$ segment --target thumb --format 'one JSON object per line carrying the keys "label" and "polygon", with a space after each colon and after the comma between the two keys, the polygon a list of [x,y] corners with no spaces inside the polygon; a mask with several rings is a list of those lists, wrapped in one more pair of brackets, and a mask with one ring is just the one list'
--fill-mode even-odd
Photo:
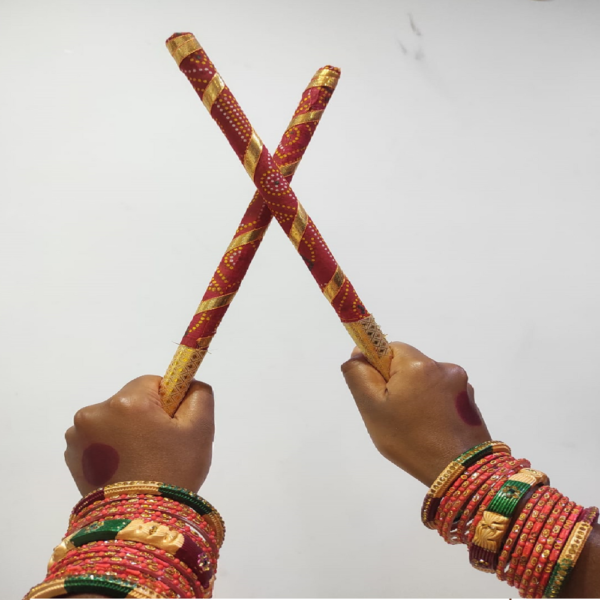
{"label": "thumb", "polygon": [[385,400],[386,381],[376,369],[370,365],[363,354],[356,348],[355,348],[350,359],[341,365],[341,369],[347,384],[360,410],[367,407],[373,403]]}
{"label": "thumb", "polygon": [[173,419],[181,424],[198,430],[198,432],[209,437],[211,442],[214,436],[214,400],[213,391],[210,385],[199,381],[193,380],[185,397],[174,415]]}

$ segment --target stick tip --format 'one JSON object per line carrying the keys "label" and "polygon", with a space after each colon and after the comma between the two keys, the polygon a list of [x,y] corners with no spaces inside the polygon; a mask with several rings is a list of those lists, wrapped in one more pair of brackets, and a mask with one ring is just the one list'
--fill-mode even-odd
{"label": "stick tip", "polygon": [[166,44],[167,48],[179,66],[186,57],[201,49],[200,45],[195,37],[192,33],[186,32],[184,33],[175,33],[166,40]]}

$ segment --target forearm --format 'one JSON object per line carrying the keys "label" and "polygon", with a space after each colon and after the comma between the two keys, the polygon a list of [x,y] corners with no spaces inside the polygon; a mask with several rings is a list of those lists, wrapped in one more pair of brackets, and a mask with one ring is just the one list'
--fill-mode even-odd
{"label": "forearm", "polygon": [[446,542],[453,544],[462,543],[468,547],[468,559],[473,567],[484,572],[495,573],[498,578],[517,588],[520,596],[529,598],[556,597],[600,597],[600,529],[597,524],[598,508],[578,505],[549,484],[545,474],[530,468],[529,461],[512,457],[508,448],[498,443],[489,443],[493,448],[492,454],[484,445],[476,447],[452,461],[434,483],[427,495],[422,509],[422,520],[429,528],[436,529]]}
{"label": "forearm", "polygon": [[211,598],[216,573],[219,550],[224,538],[224,527],[221,517],[211,505],[195,494],[181,488],[153,482],[124,482],[107,486],[93,492],[77,504],[72,513],[66,538],[54,549],[49,565],[46,580],[28,593],[26,598],[77,597],[156,597]]}

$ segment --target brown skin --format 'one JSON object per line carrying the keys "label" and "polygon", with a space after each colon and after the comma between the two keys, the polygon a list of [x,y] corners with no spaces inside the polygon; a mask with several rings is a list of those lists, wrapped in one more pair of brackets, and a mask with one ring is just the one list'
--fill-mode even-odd
{"label": "brown skin", "polygon": [[[471,447],[492,438],[474,402],[474,393],[463,368],[447,363],[437,363],[409,345],[394,342],[390,382],[386,383],[376,370],[368,364],[357,349],[351,359],[342,365],[342,370],[375,446],[388,459],[428,486],[452,459]],[[82,409],[75,417],[75,425],[66,434],[68,446],[64,456],[82,495],[97,487],[85,479],[82,463],[85,450],[96,444],[109,446],[117,451],[119,458],[117,469],[108,482],[128,480],[147,480],[162,481],[197,491],[206,477],[210,466],[214,429],[212,389],[204,384],[195,381],[174,419],[170,419],[161,408],[158,394],[159,376],[143,376],[129,383],[108,401]],[[600,530],[596,526],[563,593],[563,597],[598,597],[600,593]],[[457,403],[466,391],[471,402],[469,418],[465,419],[464,402]],[[81,595],[72,597],[99,597]]]}
{"label": "brown skin", "polygon": [[[394,354],[391,367],[391,376],[388,382],[369,364],[359,350],[355,349],[351,359],[342,365],[342,371],[369,433],[376,447],[383,456],[429,487],[449,462],[466,450],[482,442],[492,439],[482,418],[480,425],[469,425],[457,409],[457,396],[466,391],[473,404],[471,408],[481,417],[474,403],[474,391],[463,368],[447,363],[437,363],[411,346],[397,342],[391,344]],[[563,589],[562,597],[596,598],[600,596],[600,527],[596,525],[569,580]],[[467,422],[478,422],[475,417]]]}
{"label": "brown skin", "polygon": [[369,363],[357,349],[351,359],[342,365],[342,371],[370,435],[376,447],[383,456],[429,487],[449,462],[471,447],[491,439],[489,432],[482,418],[479,426],[467,425],[457,411],[455,404],[457,396],[466,391],[473,402],[473,388],[469,385],[466,372],[459,366],[447,363],[437,363],[413,347],[402,343],[391,343],[394,355],[391,367],[391,376],[388,383]]}
{"label": "brown skin", "polygon": [[214,402],[212,390],[207,384],[194,381],[174,417],[170,418],[161,407],[159,393],[160,376],[145,375],[133,380],[108,400],[82,409],[76,413],[73,426],[65,434],[67,445],[65,460],[81,493],[85,495],[99,487],[98,482],[86,479],[83,458],[90,447],[99,445],[108,446],[118,453],[118,467],[112,476],[100,485],[122,481],[135,480],[159,481],[182,487],[197,492],[208,474],[211,462],[214,433]]}
{"label": "brown skin", "polygon": [[[214,399],[211,387],[204,383],[194,381],[174,417],[169,417],[161,407],[159,393],[160,376],[145,375],[133,380],[108,400],[79,410],[74,417],[74,426],[68,429],[65,435],[67,443],[65,459],[77,486],[84,497],[99,486],[89,482],[89,469],[83,467],[85,452],[96,445],[107,446],[118,454],[118,464],[116,471],[102,485],[121,481],[136,480],[157,481],[183,487],[196,493],[206,478],[211,464],[214,433]],[[82,594],[63,597],[74,598],[98,598],[107,596]]]}

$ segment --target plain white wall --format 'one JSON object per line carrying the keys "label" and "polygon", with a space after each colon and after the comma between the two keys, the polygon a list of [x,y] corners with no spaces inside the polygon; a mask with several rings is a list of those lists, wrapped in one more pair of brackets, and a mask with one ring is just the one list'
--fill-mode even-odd
{"label": "plain white wall", "polygon": [[[202,43],[267,145],[274,149],[312,72],[327,63],[342,67],[342,78],[293,186],[361,296],[390,337],[412,343],[435,358],[466,367],[492,434],[550,474],[554,485],[584,505],[600,502],[600,485],[594,468],[598,454],[599,270],[600,4],[591,0],[445,0],[165,1],[2,0],[0,7],[0,283],[1,421],[3,543],[0,550],[4,597],[18,597],[42,578],[51,549],[61,539],[78,493],[63,462],[64,433],[78,407],[106,399],[134,376],[163,373],[254,190],[243,169],[163,44],[174,31],[192,31]],[[447,547],[418,520],[425,488],[381,458],[373,448],[339,370],[353,345],[287,240],[274,223],[198,374],[216,388],[217,432],[213,469],[201,492],[222,511],[228,527],[216,589],[217,597],[505,596],[514,592],[494,578],[471,569],[464,547]]]}

